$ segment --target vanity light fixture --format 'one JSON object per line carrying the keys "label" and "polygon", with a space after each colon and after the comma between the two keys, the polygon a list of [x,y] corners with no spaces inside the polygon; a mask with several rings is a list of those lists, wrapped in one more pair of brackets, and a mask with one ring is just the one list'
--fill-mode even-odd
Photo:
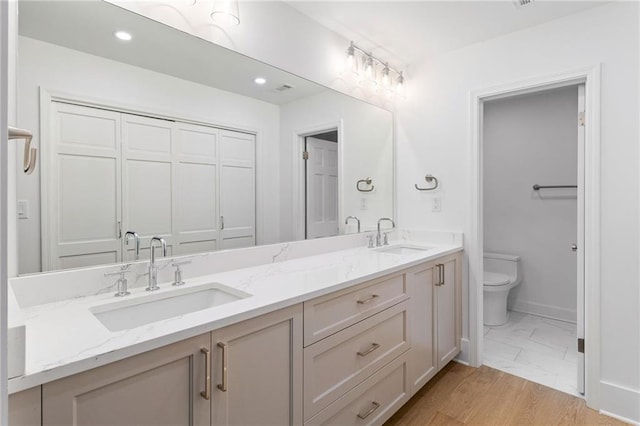
{"label": "vanity light fixture", "polygon": [[253,82],[259,85],[263,85],[265,84],[267,80],[265,78],[261,77],[256,77]]}
{"label": "vanity light fixture", "polygon": [[128,41],[132,40],[132,34],[126,31],[120,30],[115,32],[114,31],[114,36],[120,40],[124,41]]}
{"label": "vanity light fixture", "polygon": [[228,27],[240,24],[238,0],[214,0],[211,15],[212,20],[221,27]]}
{"label": "vanity light fixture", "polygon": [[344,77],[354,77],[357,84],[363,83],[372,89],[377,91],[380,86],[385,89],[386,95],[404,97],[406,83],[403,71],[397,69],[389,66],[388,62],[383,61],[375,56],[371,53],[364,50],[351,41],[349,46],[346,51],[345,73]]}

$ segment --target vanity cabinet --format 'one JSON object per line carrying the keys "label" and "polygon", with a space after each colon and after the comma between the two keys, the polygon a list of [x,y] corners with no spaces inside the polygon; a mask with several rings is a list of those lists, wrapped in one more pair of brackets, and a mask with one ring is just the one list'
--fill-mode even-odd
{"label": "vanity cabinet", "polygon": [[461,264],[462,258],[460,254],[454,254],[408,269],[406,275],[411,297],[411,334],[412,347],[410,361],[410,374],[412,387],[411,394],[415,393],[425,384],[443,367],[459,353],[462,333],[461,310]]}
{"label": "vanity cabinet", "polygon": [[251,319],[208,333],[43,385],[42,390],[42,425],[140,425],[253,425],[258,424],[289,425],[302,424],[302,306],[297,305]]}
{"label": "vanity cabinet", "polygon": [[42,425],[131,425],[135,424],[162,425],[210,425],[210,402],[200,394],[206,389],[205,372],[206,352],[211,350],[210,332],[202,335],[49,383],[42,385]]}
{"label": "vanity cabinet", "polygon": [[212,377],[212,400],[211,407],[212,425],[298,425],[302,423],[302,305],[297,305],[292,307],[257,317],[213,332],[212,339],[214,351]]}

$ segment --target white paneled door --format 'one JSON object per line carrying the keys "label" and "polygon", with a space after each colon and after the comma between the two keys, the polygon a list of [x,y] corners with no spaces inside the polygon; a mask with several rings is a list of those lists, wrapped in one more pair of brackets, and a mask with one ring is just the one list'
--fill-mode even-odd
{"label": "white paneled door", "polygon": [[111,111],[92,109],[61,103],[53,103],[52,110],[51,134],[53,143],[49,145],[51,150],[49,179],[43,180],[43,198],[48,206],[43,213],[43,231],[47,236],[43,245],[43,266],[44,270],[69,268],[116,262],[121,259],[120,227],[121,223],[120,114]]}
{"label": "white paneled door", "polygon": [[47,163],[48,172],[43,178],[43,198],[49,203],[42,215],[48,218],[43,227],[43,270],[60,269],[126,261],[135,259],[134,244],[125,247],[122,237],[127,230],[137,232],[141,239],[141,258],[148,258],[150,238],[158,235],[167,241],[168,255],[184,254],[255,245],[255,135],[251,134],[97,108],[74,105],[55,101],[51,105]]}
{"label": "white paneled door", "polygon": [[254,173],[255,167],[254,162],[255,136],[250,134],[223,130],[220,134],[220,143],[221,169],[220,180],[221,196],[220,225],[222,245],[224,249],[245,247],[255,245],[255,178]]}
{"label": "white paneled door", "polygon": [[306,149],[309,157],[306,161],[306,238],[310,239],[338,235],[339,228],[338,219],[338,143],[310,137],[306,137]]}

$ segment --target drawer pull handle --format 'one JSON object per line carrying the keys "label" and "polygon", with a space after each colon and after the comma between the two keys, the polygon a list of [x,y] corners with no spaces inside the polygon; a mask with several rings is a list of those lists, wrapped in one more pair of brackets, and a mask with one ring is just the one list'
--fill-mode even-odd
{"label": "drawer pull handle", "polygon": [[365,351],[363,352],[358,351],[357,354],[359,356],[363,357],[371,353],[380,347],[380,344],[374,343],[372,343],[371,347]]}
{"label": "drawer pull handle", "polygon": [[357,304],[367,304],[379,297],[377,294],[374,294],[369,297],[370,298],[365,299],[357,300]]}
{"label": "drawer pull handle", "polygon": [[227,391],[228,369],[228,355],[227,351],[228,347],[226,343],[219,343],[216,345],[222,349],[222,383],[217,385],[217,387],[220,391],[225,392]]}
{"label": "drawer pull handle", "polygon": [[364,420],[373,413],[380,407],[380,403],[376,402],[377,401],[372,401],[372,405],[374,405],[364,414],[357,414],[357,417],[363,420]]}
{"label": "drawer pull handle", "polygon": [[206,400],[210,400],[211,388],[211,351],[207,348],[202,348],[201,351],[205,356],[205,390],[200,393],[202,397]]}

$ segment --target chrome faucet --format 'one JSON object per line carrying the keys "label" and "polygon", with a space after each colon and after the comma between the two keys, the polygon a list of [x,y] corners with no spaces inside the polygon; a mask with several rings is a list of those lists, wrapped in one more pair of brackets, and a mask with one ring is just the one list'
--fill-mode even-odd
{"label": "chrome faucet", "polygon": [[349,220],[352,219],[356,220],[357,222],[357,233],[360,233],[361,227],[360,221],[358,217],[354,216],[347,216],[346,220],[345,221],[345,225],[348,224]]}
{"label": "chrome faucet", "polygon": [[162,238],[155,236],[151,238],[150,245],[150,256],[148,286],[145,291],[154,291],[160,289],[157,285],[157,266],[155,260],[155,248],[154,241],[160,242],[162,250],[163,256],[166,256],[167,252],[167,248],[166,241]]}
{"label": "chrome faucet", "polygon": [[130,237],[134,239],[135,247],[135,260],[139,260],[140,248],[140,239],[138,234],[134,231],[127,231],[124,237],[125,241],[125,245],[128,245]]}
{"label": "chrome faucet", "polygon": [[[395,223],[393,219],[389,218],[380,218],[377,223],[376,245],[378,247],[383,246],[382,242],[381,231],[380,225],[382,221],[390,221],[392,225],[392,229],[396,228],[395,227]],[[386,234],[385,236],[385,240],[384,244],[387,245],[388,243],[386,239]]]}

